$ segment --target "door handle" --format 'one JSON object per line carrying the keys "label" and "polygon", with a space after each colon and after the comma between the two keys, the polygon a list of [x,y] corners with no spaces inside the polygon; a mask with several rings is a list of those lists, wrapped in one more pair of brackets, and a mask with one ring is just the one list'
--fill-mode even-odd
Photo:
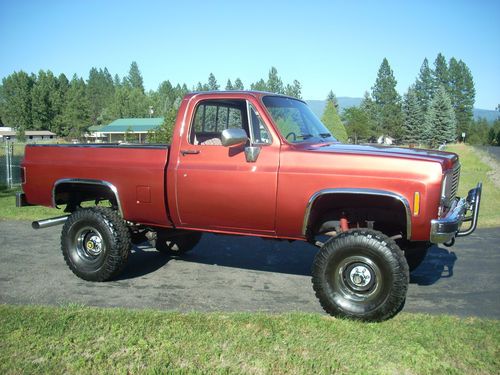
{"label": "door handle", "polygon": [[201,152],[198,150],[182,150],[180,151],[183,156],[187,155],[188,154],[198,154]]}

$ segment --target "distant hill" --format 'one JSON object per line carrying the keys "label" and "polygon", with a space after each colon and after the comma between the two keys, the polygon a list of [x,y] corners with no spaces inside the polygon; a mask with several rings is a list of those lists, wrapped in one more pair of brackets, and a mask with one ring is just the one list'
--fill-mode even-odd
{"label": "distant hill", "polygon": [[[493,110],[489,110],[473,108],[475,109],[473,111],[475,119],[484,118],[491,123],[500,117],[500,112]],[[362,98],[340,97],[337,98],[341,112],[346,108],[354,106],[358,106],[362,103]],[[312,111],[321,119],[322,114],[326,105],[326,100],[306,100]]]}

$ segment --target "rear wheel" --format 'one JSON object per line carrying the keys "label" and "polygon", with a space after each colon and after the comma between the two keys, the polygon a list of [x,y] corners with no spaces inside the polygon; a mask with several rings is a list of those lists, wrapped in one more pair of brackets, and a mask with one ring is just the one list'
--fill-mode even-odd
{"label": "rear wheel", "polygon": [[405,301],[409,280],[409,273],[408,266],[403,253],[394,241],[377,231],[365,229],[355,229],[341,234],[325,243],[316,256],[313,266],[312,275],[313,287],[320,302],[325,311],[331,315],[367,321],[379,321],[391,318],[401,310]]}
{"label": "rear wheel", "polygon": [[78,209],[67,219],[63,228],[61,238],[62,253],[67,264],[74,274],[85,280],[92,281],[106,281],[118,275],[126,264],[131,246],[129,230],[120,216],[112,208],[100,207]]}
{"label": "rear wheel", "polygon": [[157,234],[156,244],[156,248],[159,252],[170,255],[180,255],[192,250],[199,242],[202,236],[202,232],[179,232],[179,233],[164,231],[159,231]]}

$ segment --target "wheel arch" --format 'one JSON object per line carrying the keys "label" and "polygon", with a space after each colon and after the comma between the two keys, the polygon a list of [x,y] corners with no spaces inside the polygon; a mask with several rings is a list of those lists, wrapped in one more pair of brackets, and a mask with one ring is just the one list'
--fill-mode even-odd
{"label": "wheel arch", "polygon": [[405,222],[400,226],[404,232],[403,235],[407,239],[411,239],[411,212],[408,200],[402,195],[388,191],[375,189],[345,188],[332,188],[318,191],[311,196],[307,204],[303,221],[302,234],[307,238],[309,237],[311,228],[317,223],[314,222],[322,217],[321,213],[320,204],[324,202],[326,207],[334,206],[337,210],[350,209],[349,202],[355,202],[357,198],[363,198],[365,202],[375,203],[378,199],[378,203],[390,203],[397,207],[400,215]]}
{"label": "wheel arch", "polygon": [[84,179],[70,178],[66,178],[55,181],[52,191],[52,205],[55,207],[60,204],[70,204],[73,200],[80,201],[84,201],[96,199],[106,199],[113,203],[117,206],[119,213],[123,218],[123,212],[118,190],[114,184],[104,180]]}

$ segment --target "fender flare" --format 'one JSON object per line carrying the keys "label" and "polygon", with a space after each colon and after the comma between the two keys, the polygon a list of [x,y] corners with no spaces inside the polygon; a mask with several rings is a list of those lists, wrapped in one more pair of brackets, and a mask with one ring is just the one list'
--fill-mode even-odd
{"label": "fender flare", "polygon": [[59,186],[65,184],[75,184],[94,185],[103,186],[111,192],[114,196],[118,206],[119,213],[123,218],[123,212],[122,207],[119,196],[118,190],[115,185],[107,181],[101,180],[86,179],[72,178],[63,178],[65,179],[60,179],[55,182],[52,191],[52,206],[57,208],[56,201],[56,191]]}
{"label": "fender flare", "polygon": [[311,196],[307,204],[305,212],[302,230],[302,235],[307,237],[307,232],[311,211],[316,200],[320,197],[325,195],[344,194],[362,195],[381,196],[392,198],[400,202],[404,206],[406,217],[406,238],[411,239],[411,212],[409,202],[404,196],[391,192],[383,190],[371,189],[349,188],[331,188],[329,189],[325,189],[318,191]]}

